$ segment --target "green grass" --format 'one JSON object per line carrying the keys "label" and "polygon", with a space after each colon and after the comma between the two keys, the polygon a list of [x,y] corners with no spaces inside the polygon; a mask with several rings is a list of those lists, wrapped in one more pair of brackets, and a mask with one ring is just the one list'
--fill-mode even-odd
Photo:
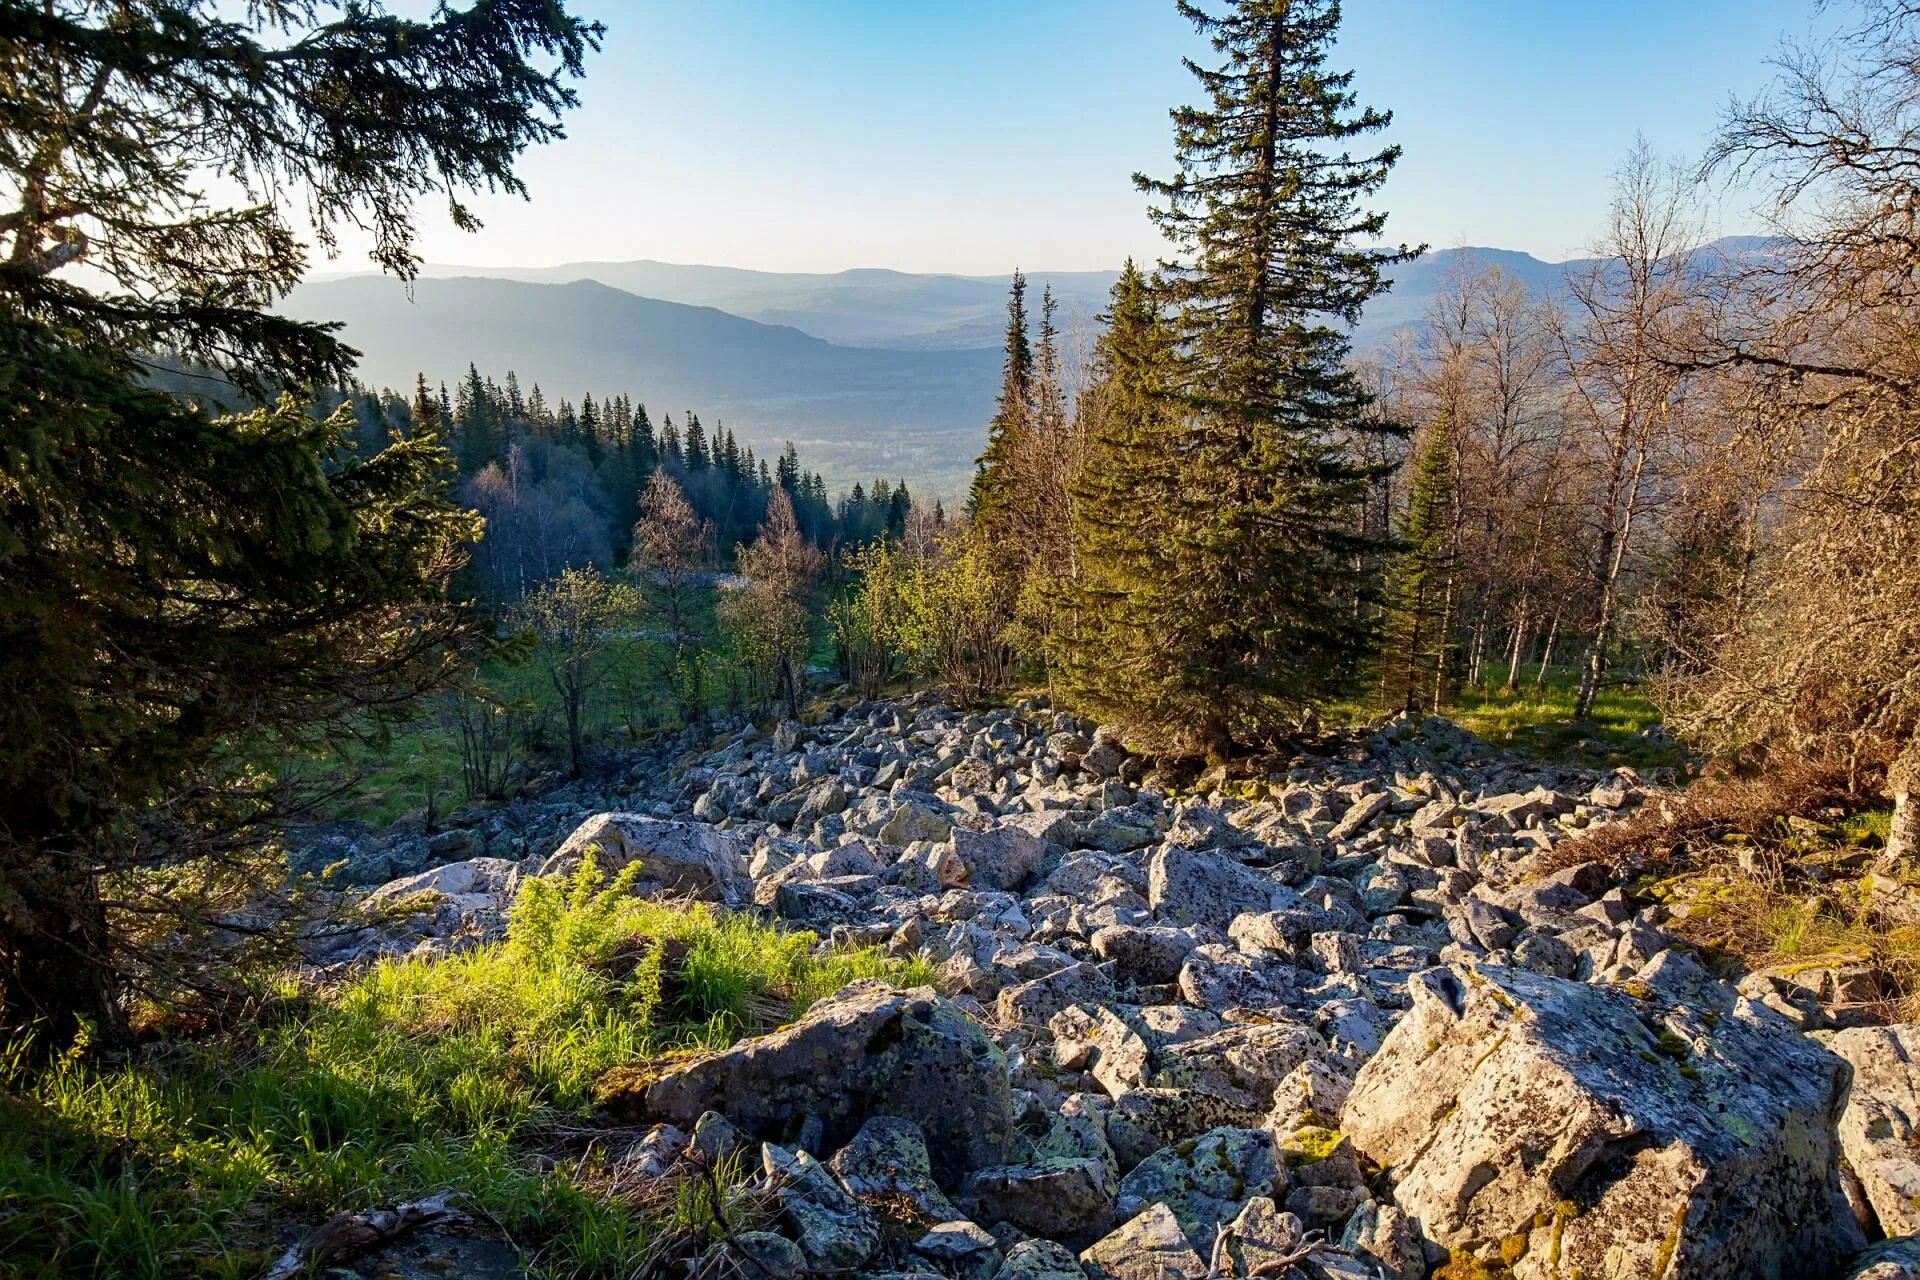
{"label": "green grass", "polygon": [[244,1031],[196,1043],[165,1043],[115,1065],[76,1050],[36,1075],[12,1066],[0,1104],[0,1276],[251,1277],[260,1274],[283,1228],[308,1229],[339,1209],[363,1209],[448,1188],[530,1253],[540,1275],[628,1275],[664,1224],[596,1194],[573,1145],[557,1141],[554,1126],[594,1127],[594,1082],[605,1072],[694,1048],[718,1046],[778,1021],[858,976],[927,982],[925,963],[891,961],[873,950],[821,951],[810,934],[785,932],[704,907],[652,903],[625,896],[630,876],[603,887],[589,867],[569,885],[532,881],[514,906],[508,940],[446,959],[386,961],[331,994],[280,989],[266,1016]]}
{"label": "green grass", "polygon": [[[1685,753],[1674,744],[1640,737],[1642,731],[1661,722],[1659,711],[1642,693],[1631,687],[1601,688],[1586,719],[1575,719],[1576,679],[1570,672],[1550,675],[1545,688],[1534,688],[1529,676],[1513,694],[1498,688],[1461,688],[1440,713],[1487,742],[1519,757],[1546,763],[1608,768],[1625,765],[1637,768],[1674,767],[1685,763]],[[1378,718],[1385,710],[1370,701],[1349,701],[1335,705],[1327,714],[1330,723],[1359,723]]]}

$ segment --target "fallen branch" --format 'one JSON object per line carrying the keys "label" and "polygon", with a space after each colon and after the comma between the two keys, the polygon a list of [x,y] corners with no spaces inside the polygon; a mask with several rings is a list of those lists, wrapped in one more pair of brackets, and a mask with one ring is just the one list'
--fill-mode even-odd
{"label": "fallen branch", "polygon": [[300,1242],[286,1250],[266,1273],[262,1280],[287,1280],[304,1274],[317,1265],[355,1254],[388,1242],[420,1228],[460,1219],[464,1216],[451,1207],[451,1192],[442,1192],[424,1200],[360,1212],[342,1212],[329,1219]]}

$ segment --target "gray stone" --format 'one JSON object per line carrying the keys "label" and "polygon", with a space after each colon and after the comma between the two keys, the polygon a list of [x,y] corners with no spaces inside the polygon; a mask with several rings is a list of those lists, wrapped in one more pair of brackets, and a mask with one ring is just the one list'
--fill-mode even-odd
{"label": "gray stone", "polygon": [[1149,904],[1159,919],[1180,925],[1205,924],[1225,930],[1237,915],[1274,909],[1278,904],[1280,885],[1252,869],[1219,854],[1190,850],[1170,844],[1155,854],[1149,866]]}
{"label": "gray stone", "polygon": [[765,1172],[773,1179],[781,1214],[811,1269],[843,1269],[855,1267],[866,1261],[879,1246],[881,1235],[878,1219],[843,1188],[820,1163],[805,1151],[791,1151],[769,1144],[762,1149]]}
{"label": "gray stone", "polygon": [[1008,1251],[1004,1261],[991,1280],[1086,1280],[1086,1276],[1071,1250],[1055,1242],[1044,1240],[1027,1240],[1016,1244]]}
{"label": "gray stone", "polygon": [[1846,1064],[1764,1012],[1745,1005],[1725,1018],[1653,1005],[1627,992],[1482,963],[1416,974],[1408,986],[1414,1006],[1357,1075],[1340,1126],[1363,1154],[1395,1172],[1394,1200],[1444,1249],[1498,1249],[1512,1235],[1529,1237],[1519,1280],[1546,1276],[1549,1254],[1591,1276],[1721,1277],[1815,1275],[1859,1248],[1862,1239],[1840,1192],[1833,1130],[1845,1089]]}
{"label": "gray stone", "polygon": [[1905,1236],[1884,1241],[1871,1247],[1855,1258],[1845,1273],[1844,1280],[1920,1280],[1920,1237]]}
{"label": "gray stone", "polygon": [[1825,1043],[1853,1066],[1853,1077],[1838,1130],[1842,1151],[1865,1193],[1881,1233],[1890,1237],[1920,1234],[1920,1025],[1904,1024],[1894,1026],[1849,1028],[1832,1034]]}
{"label": "gray stone", "polygon": [[1157,1203],[1169,1207],[1190,1241],[1211,1241],[1219,1225],[1238,1216],[1251,1198],[1272,1196],[1287,1184],[1275,1152],[1272,1135],[1263,1129],[1222,1127],[1206,1131],[1194,1140],[1158,1150],[1132,1169],[1121,1181],[1114,1210],[1128,1219]]}
{"label": "gray stone", "polygon": [[1005,1060],[978,1024],[927,988],[901,992],[870,984],[858,984],[817,1003],[793,1025],[671,1070],[647,1087],[645,1101],[650,1114],[685,1124],[707,1109],[722,1109],[735,1124],[756,1136],[786,1138],[809,1114],[820,1117],[830,1147],[849,1140],[869,1115],[892,1115],[915,1122],[925,1135],[936,1178],[944,1184],[971,1170],[1005,1162],[1012,1149],[1013,1134]]}
{"label": "gray stone", "polygon": [[976,887],[1018,892],[1031,884],[1038,872],[1045,853],[1044,847],[1037,837],[1017,826],[1003,825],[982,833],[962,827],[954,828],[951,835],[952,849],[968,873],[970,884]]}
{"label": "gray stone", "polygon": [[1099,1236],[1110,1224],[1115,1190],[1110,1167],[1098,1158],[1053,1157],[1022,1165],[999,1166],[980,1170],[966,1176],[958,1194],[976,1219],[1005,1221],[1035,1235],[1071,1243],[1085,1243]]}
{"label": "gray stone", "polygon": [[570,875],[587,852],[592,849],[597,868],[610,878],[634,862],[642,865],[634,891],[641,896],[670,895],[731,902],[743,901],[749,888],[745,856],[738,837],[701,822],[666,821],[633,813],[602,813],[582,822],[540,867],[541,876]]}
{"label": "gray stone", "polygon": [[1097,930],[1089,940],[1096,956],[1113,964],[1115,975],[1121,981],[1139,984],[1158,984],[1175,980],[1184,960],[1197,943],[1191,930],[1167,926],[1110,925]]}
{"label": "gray stone", "polygon": [[1164,1204],[1154,1204],[1081,1253],[1080,1263],[1091,1280],[1204,1280],[1207,1266],[1183,1232],[1172,1210]]}
{"label": "gray stone", "polygon": [[959,1216],[934,1179],[922,1132],[916,1124],[893,1116],[877,1115],[868,1118],[854,1137],[834,1154],[827,1164],[844,1187],[856,1197],[896,1196],[908,1199],[923,1216],[936,1220],[950,1220]]}

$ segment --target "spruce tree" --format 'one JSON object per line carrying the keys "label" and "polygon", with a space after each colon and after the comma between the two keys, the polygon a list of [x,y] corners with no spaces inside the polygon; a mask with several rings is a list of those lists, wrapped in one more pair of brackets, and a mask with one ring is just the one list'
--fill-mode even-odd
{"label": "spruce tree", "polygon": [[1003,380],[994,415],[989,424],[986,447],[978,461],[968,504],[969,514],[990,540],[995,526],[1005,524],[1012,499],[1011,480],[1014,459],[1028,424],[1034,366],[1025,307],[1026,278],[1016,268],[1010,287],[1004,345]]}
{"label": "spruce tree", "polygon": [[[292,320],[274,306],[311,264],[298,222],[331,249],[342,225],[366,232],[374,261],[403,277],[416,270],[416,211],[428,193],[465,228],[473,192],[525,193],[514,168],[525,147],[555,137],[599,28],[575,19],[558,0],[513,0],[402,17],[368,3],[63,0],[59,5],[5,4],[0,117],[0,645],[0,1035],[13,1056],[65,1052],[84,1022],[95,1045],[126,1034],[127,997],[217,996],[234,971],[232,924],[244,914],[262,920],[287,871],[265,831],[284,811],[261,794],[260,768],[402,719],[416,695],[450,683],[474,629],[444,598],[450,576],[479,522],[452,505],[441,433],[420,429],[370,458],[351,452],[352,415],[308,413],[310,392],[346,380],[355,356],[330,325]],[[252,406],[227,415],[156,389],[150,361],[159,343],[191,366],[216,366]]]}
{"label": "spruce tree", "polygon": [[1204,621],[1181,611],[1178,553],[1162,515],[1175,505],[1179,478],[1178,452],[1184,424],[1173,390],[1178,372],[1173,332],[1146,277],[1130,259],[1117,280],[1094,357],[1093,378],[1079,408],[1086,436],[1085,456],[1073,479],[1071,528],[1077,573],[1055,583],[1061,594],[1047,647],[1048,667],[1066,700],[1102,718],[1156,726],[1174,721],[1184,708],[1157,655],[1191,648]]}
{"label": "spruce tree", "polygon": [[1379,429],[1365,388],[1346,367],[1347,327],[1386,285],[1381,268],[1412,256],[1408,250],[1361,247],[1384,232],[1385,215],[1361,207],[1383,184],[1400,151],[1392,145],[1356,158],[1348,144],[1387,127],[1389,114],[1357,107],[1350,76],[1325,65],[1341,15],[1338,0],[1233,0],[1219,12],[1182,0],[1178,7],[1213,43],[1219,66],[1189,65],[1204,90],[1204,105],[1174,111],[1177,174],[1164,182],[1137,175],[1135,183],[1158,199],[1152,215],[1177,252],[1160,285],[1172,306],[1182,376],[1177,386],[1179,483],[1152,519],[1168,527],[1167,554],[1149,591],[1176,615],[1177,643],[1147,656],[1155,728],[1197,739],[1211,758],[1224,757],[1237,733],[1266,731],[1344,683],[1367,643],[1353,607],[1354,512],[1370,474],[1345,447],[1354,432]]}
{"label": "spruce tree", "polygon": [[1424,708],[1438,710],[1445,700],[1449,669],[1451,599],[1454,583],[1458,507],[1455,488],[1454,433],[1444,409],[1427,431],[1414,460],[1408,510],[1400,540],[1401,546],[1390,571],[1380,667],[1382,701],[1389,707],[1416,714]]}

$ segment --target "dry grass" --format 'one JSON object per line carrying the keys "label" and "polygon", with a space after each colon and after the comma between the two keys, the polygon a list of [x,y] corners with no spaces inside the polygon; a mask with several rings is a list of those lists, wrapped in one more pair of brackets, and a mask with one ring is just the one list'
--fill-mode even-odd
{"label": "dry grass", "polygon": [[1708,774],[1684,790],[1658,793],[1629,818],[1597,826],[1561,844],[1542,863],[1543,874],[1588,860],[1604,862],[1626,877],[1667,872],[1722,860],[1729,840],[1776,841],[1793,836],[1793,820],[1832,824],[1872,805],[1842,765],[1815,761],[1781,762],[1761,777],[1742,777],[1723,771]]}

